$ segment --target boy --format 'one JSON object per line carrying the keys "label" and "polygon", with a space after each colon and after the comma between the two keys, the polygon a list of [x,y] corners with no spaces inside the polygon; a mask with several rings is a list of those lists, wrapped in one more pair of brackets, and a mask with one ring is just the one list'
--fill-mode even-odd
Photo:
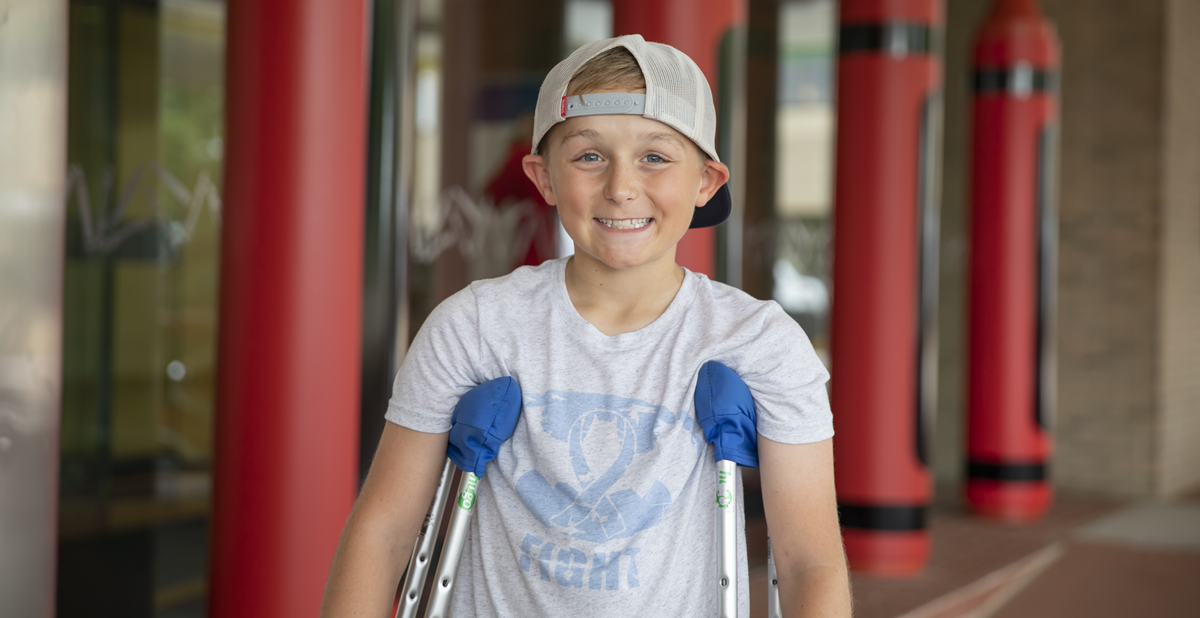
{"label": "boy", "polygon": [[[675,264],[675,247],[688,228],[720,224],[729,213],[728,172],[714,151],[715,111],[706,81],[694,62],[676,50],[632,35],[586,45],[550,71],[538,95],[532,153],[523,162],[526,173],[558,215],[575,245],[575,256],[520,269],[503,278],[475,282],[440,305],[421,328],[397,378],[388,420],[373,466],[346,527],[327,587],[323,616],[382,616],[388,611],[445,458],[450,415],[460,396],[473,386],[502,375],[514,376],[524,393],[523,412],[513,437],[503,445],[483,480],[451,607],[453,618],[480,616],[716,616],[716,550],[712,501],[715,464],[695,418],[692,402],[700,365],[709,360],[721,361],[742,377],[757,400],[762,489],[778,575],[782,609],[786,616],[849,616],[850,599],[835,507],[831,445],[832,425],[824,385],[828,376],[803,332],[776,303],[759,301]],[[739,617],[750,614],[744,534],[739,539]]]}

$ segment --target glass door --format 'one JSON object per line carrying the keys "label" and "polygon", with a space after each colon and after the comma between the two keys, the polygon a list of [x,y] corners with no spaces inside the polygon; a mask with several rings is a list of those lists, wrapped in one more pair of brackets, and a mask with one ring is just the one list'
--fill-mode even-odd
{"label": "glass door", "polygon": [[70,4],[66,261],[64,277],[64,346],[59,527],[58,610],[59,616],[204,616],[217,317],[225,10],[222,0],[73,0]]}

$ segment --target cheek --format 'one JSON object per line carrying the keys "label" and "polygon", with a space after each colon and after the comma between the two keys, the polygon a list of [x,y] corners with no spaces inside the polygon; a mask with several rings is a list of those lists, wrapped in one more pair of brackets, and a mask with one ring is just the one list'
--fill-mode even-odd
{"label": "cheek", "polygon": [[569,174],[560,174],[554,178],[554,192],[558,200],[558,207],[570,210],[586,209],[592,198],[593,188],[588,182],[588,178]]}
{"label": "cheek", "polygon": [[580,190],[576,187],[569,184],[564,184],[555,192],[558,199],[556,206],[559,212],[559,216],[565,223],[571,220],[583,218],[587,216],[587,201]]}
{"label": "cheek", "polygon": [[652,197],[660,203],[668,203],[689,206],[694,206],[701,184],[693,174],[673,174],[661,178],[652,189]]}

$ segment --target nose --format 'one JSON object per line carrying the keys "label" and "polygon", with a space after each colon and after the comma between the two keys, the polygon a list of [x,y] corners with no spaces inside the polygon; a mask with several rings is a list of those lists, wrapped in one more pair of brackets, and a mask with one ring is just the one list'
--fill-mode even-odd
{"label": "nose", "polygon": [[637,174],[632,163],[617,161],[610,165],[608,178],[605,188],[605,198],[618,203],[630,201],[638,197]]}

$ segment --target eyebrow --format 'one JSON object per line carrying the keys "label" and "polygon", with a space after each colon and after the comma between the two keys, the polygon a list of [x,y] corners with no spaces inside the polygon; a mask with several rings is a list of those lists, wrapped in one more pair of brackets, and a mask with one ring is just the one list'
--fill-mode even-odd
{"label": "eyebrow", "polygon": [[601,136],[595,131],[587,128],[581,128],[566,134],[559,142],[561,147],[571,140],[578,138],[584,138],[597,139]]}
{"label": "eyebrow", "polygon": [[[589,128],[580,128],[563,136],[559,143],[561,147],[573,139],[579,138],[600,139],[600,134],[594,130]],[[683,144],[677,136],[666,132],[648,132],[639,136],[642,140],[651,142],[666,141],[682,146]]]}
{"label": "eyebrow", "polygon": [[677,136],[673,134],[664,132],[653,132],[649,133],[646,133],[641,136],[643,140],[655,142],[660,141],[667,141],[672,142],[679,146],[683,146],[683,144]]}

